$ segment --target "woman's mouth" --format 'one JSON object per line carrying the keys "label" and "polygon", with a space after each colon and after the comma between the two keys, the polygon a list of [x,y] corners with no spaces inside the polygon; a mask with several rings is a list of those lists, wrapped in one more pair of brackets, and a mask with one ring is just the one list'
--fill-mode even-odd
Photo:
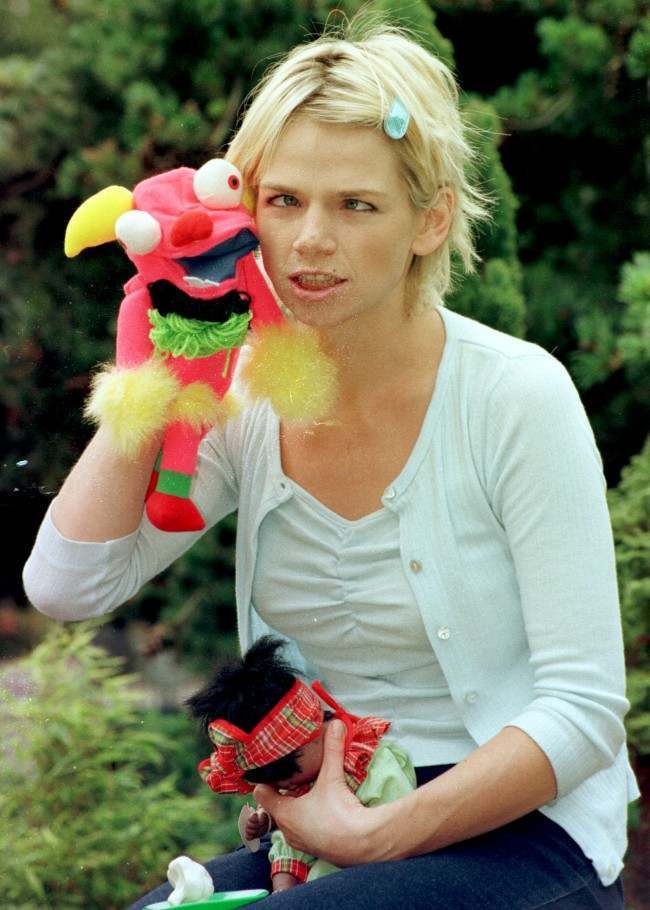
{"label": "woman's mouth", "polygon": [[346,283],[346,279],[340,279],[335,276],[323,273],[319,274],[302,273],[290,276],[290,280],[295,293],[299,297],[303,299],[314,300],[321,300],[335,292]]}

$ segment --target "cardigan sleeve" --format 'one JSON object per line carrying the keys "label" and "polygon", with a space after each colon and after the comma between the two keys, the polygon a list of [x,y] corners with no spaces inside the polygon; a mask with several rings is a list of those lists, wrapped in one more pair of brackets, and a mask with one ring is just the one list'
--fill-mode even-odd
{"label": "cardigan sleeve", "polygon": [[[150,579],[159,573],[190,548],[206,532],[164,532],[154,527],[144,514],[140,526],[132,534],[103,542],[84,542],[68,539],[61,534],[53,522],[50,505],[39,530],[32,551],[23,570],[23,583],[28,599],[41,613],[58,620],[81,620],[105,614],[128,600]],[[227,457],[224,436],[221,430],[214,429],[202,440],[192,495],[206,522],[206,530],[237,507],[238,493],[235,475]]]}
{"label": "cardigan sleeve", "polygon": [[516,571],[534,681],[535,698],[508,723],[525,731],[544,750],[555,772],[559,799],[593,774],[612,765],[625,740],[623,718],[630,705],[625,696],[625,667],[613,539],[602,462],[587,415],[568,371],[551,355],[544,352],[510,359],[491,392],[486,412],[488,494],[494,513],[504,528]]}

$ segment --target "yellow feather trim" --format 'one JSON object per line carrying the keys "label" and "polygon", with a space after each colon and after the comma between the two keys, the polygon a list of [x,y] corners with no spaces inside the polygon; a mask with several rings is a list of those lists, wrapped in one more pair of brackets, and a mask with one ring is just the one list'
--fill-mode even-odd
{"label": "yellow feather trim", "polygon": [[207,384],[197,381],[190,384],[181,390],[178,397],[171,410],[170,418],[185,421],[194,429],[198,431],[204,430],[217,424],[222,425],[229,419],[235,416],[239,409],[238,403],[233,395],[226,395],[222,401]]}
{"label": "yellow feather trim", "polygon": [[333,362],[320,348],[317,333],[310,329],[295,326],[286,322],[279,326],[269,326],[257,331],[251,341],[251,356],[242,367],[241,376],[253,398],[269,398],[273,408],[279,417],[290,422],[305,422],[325,417],[334,405],[337,394],[337,372]]}
{"label": "yellow feather trim", "polygon": [[135,458],[143,446],[169,422],[168,410],[179,392],[179,382],[161,361],[151,360],[135,368],[121,368],[107,364],[93,378],[91,384],[91,394],[86,404],[84,413],[89,420],[109,428],[117,451],[130,458]]}
{"label": "yellow feather trim", "polygon": [[242,408],[242,401],[235,393],[230,392],[220,401],[220,406],[219,425],[223,425],[228,421],[236,417],[240,412]]}

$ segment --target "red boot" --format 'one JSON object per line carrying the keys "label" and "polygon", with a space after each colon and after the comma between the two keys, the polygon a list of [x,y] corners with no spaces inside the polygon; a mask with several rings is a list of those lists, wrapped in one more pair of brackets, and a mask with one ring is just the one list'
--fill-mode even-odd
{"label": "red boot", "polygon": [[146,504],[146,514],[153,525],[161,530],[169,532],[183,532],[203,530],[206,524],[192,500],[156,491],[148,497]]}

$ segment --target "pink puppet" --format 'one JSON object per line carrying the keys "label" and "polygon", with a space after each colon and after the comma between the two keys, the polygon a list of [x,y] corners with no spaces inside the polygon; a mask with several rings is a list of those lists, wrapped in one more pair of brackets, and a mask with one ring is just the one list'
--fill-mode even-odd
{"label": "pink puppet", "polygon": [[133,458],[154,435],[164,430],[163,443],[147,494],[146,510],[151,523],[166,531],[192,531],[206,526],[190,495],[199,442],[210,427],[234,415],[236,408],[229,390],[240,350],[250,327],[253,331],[253,354],[243,374],[253,397],[268,397],[281,418],[300,421],[322,416],[333,403],[335,380],[332,365],[321,353],[314,333],[291,325],[283,316],[253,256],[259,244],[252,216],[242,201],[243,185],[239,170],[223,159],[212,159],[197,170],[183,167],[145,179],[131,191],[112,185],[84,202],[72,216],[66,234],[65,253],[72,257],[86,247],[118,239],[138,271],[124,286],[125,295],[118,314],[116,363],[96,375],[86,413],[97,422],[109,426],[117,450]]}

